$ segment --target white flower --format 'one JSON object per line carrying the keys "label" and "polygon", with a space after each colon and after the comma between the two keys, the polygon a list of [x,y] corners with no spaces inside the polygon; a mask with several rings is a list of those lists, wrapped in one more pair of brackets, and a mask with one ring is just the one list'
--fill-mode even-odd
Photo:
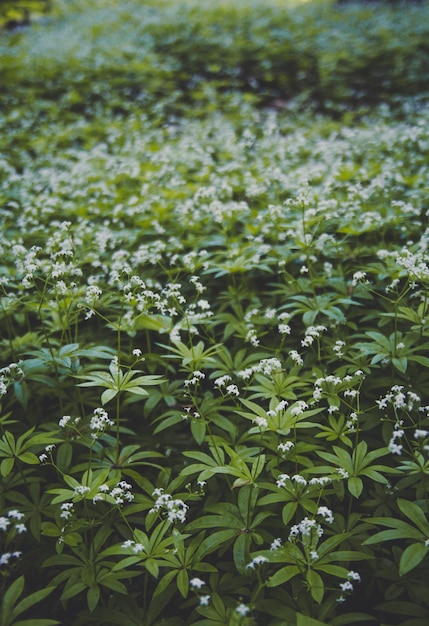
{"label": "white flower", "polygon": [[351,582],[349,581],[345,581],[344,583],[340,583],[340,585],[339,585],[342,591],[353,591],[353,586]]}
{"label": "white flower", "polygon": [[241,603],[236,607],[235,611],[242,616],[245,616],[250,610],[250,608],[242,603]]}
{"label": "white flower", "polygon": [[11,518],[18,520],[21,520],[24,516],[24,514],[15,509],[8,511],[8,517]]}
{"label": "white flower", "polygon": [[63,416],[59,421],[59,425],[61,428],[65,428],[67,426],[71,419],[71,416],[65,415],[67,416]]}
{"label": "white flower", "polygon": [[246,565],[246,568],[254,569],[256,565],[259,565],[265,562],[267,562],[270,560],[262,555],[256,555],[258,556],[254,557],[250,563]]}
{"label": "white flower", "polygon": [[256,423],[257,426],[262,429],[266,429],[268,427],[268,423],[267,419],[259,416],[254,419],[253,418],[253,423]]}
{"label": "white flower", "polygon": [[334,518],[333,514],[331,510],[324,506],[320,506],[318,509],[317,514],[322,516],[327,523],[333,523],[334,519]]}
{"label": "white flower", "polygon": [[133,547],[132,548],[133,552],[136,554],[143,552],[144,552],[144,546],[140,543],[135,543]]}
{"label": "white flower", "polygon": [[308,407],[307,403],[305,401],[299,400],[292,406],[291,411],[291,415],[295,417],[300,415],[304,413],[304,412]]}
{"label": "white flower", "polygon": [[214,385],[216,387],[222,387],[227,383],[231,381],[231,376],[227,375],[225,375],[216,379],[215,378]]}
{"label": "white flower", "polygon": [[237,386],[233,384],[226,386],[226,392],[232,395],[239,396],[240,394],[239,390]]}
{"label": "white flower", "polygon": [[209,604],[211,596],[209,595],[204,595],[199,597],[199,604],[202,606],[206,606]]}
{"label": "white flower", "polygon": [[414,438],[417,439],[421,438],[425,438],[429,436],[429,431],[421,429],[416,429],[414,433]]}
{"label": "white flower", "polygon": [[307,480],[302,476],[298,474],[292,476],[292,480],[296,481],[295,482],[304,486],[307,485]]}
{"label": "white flower", "polygon": [[295,350],[291,350],[290,352],[289,350],[289,355],[294,362],[299,365],[302,365],[304,362],[300,354]]}
{"label": "white flower", "polygon": [[271,544],[270,549],[270,550],[274,551],[280,548],[282,544],[282,542],[281,538],[275,538]]}
{"label": "white flower", "polygon": [[360,283],[364,283],[369,281],[366,280],[366,272],[362,271],[357,271],[359,272],[355,272],[353,276],[352,285],[355,286]]}
{"label": "white flower", "polygon": [[21,534],[27,531],[25,524],[21,523],[17,524],[16,524],[15,528],[18,533]]}
{"label": "white flower", "polygon": [[3,516],[1,517],[0,518],[0,530],[6,531],[8,526],[10,525],[10,520]]}
{"label": "white flower", "polygon": [[287,474],[280,474],[276,482],[278,488],[285,487],[286,481],[286,480],[290,479],[290,476]]}
{"label": "white flower", "polygon": [[142,356],[142,352],[141,350],[137,348],[138,349],[133,349],[132,354],[136,357],[140,357]]}
{"label": "white flower", "polygon": [[198,589],[199,589],[206,585],[205,581],[201,580],[201,579],[196,577],[196,578],[191,579],[190,582],[191,587],[197,588]]}

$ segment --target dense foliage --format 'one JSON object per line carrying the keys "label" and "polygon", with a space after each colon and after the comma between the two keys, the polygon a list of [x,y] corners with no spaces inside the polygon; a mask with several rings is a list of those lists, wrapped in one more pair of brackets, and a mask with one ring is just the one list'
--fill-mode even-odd
{"label": "dense foliage", "polygon": [[324,2],[286,7],[284,2],[179,2],[100,2],[72,7],[58,4],[50,19],[24,32],[2,34],[0,141],[0,356],[0,520],[1,626],[98,625],[298,626],[343,625],[427,626],[429,610],[425,581],[429,573],[428,477],[429,473],[429,265],[428,245],[429,111],[424,91],[427,79],[429,7],[336,6]]}

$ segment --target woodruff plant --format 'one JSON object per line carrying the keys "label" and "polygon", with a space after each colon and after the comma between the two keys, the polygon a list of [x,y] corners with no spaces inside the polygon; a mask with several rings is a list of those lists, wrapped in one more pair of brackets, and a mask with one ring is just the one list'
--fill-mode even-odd
{"label": "woodruff plant", "polygon": [[[164,82],[170,61],[149,55],[144,41],[131,31],[127,55],[141,70],[154,72],[146,95],[122,90],[122,80],[100,47],[91,70],[91,98],[82,88],[61,90],[72,70],[87,81],[87,56],[69,58],[70,68],[51,93],[55,109],[30,86],[19,83],[0,120],[8,158],[1,158],[0,353],[0,521],[2,600],[0,625],[89,624],[232,626],[302,626],[359,624],[427,625],[429,609],[425,584],[429,545],[428,508],[429,429],[428,400],[428,233],[425,187],[429,141],[427,106],[412,98],[358,114],[336,108],[338,119],[303,109],[299,102],[275,100],[256,107],[251,96],[193,75],[185,100]],[[151,5],[152,33],[177,26],[158,21],[176,12]],[[48,23],[28,34],[40,49],[58,35]],[[110,6],[112,24],[132,30],[128,15]],[[236,11],[251,24],[252,14],[240,2]],[[156,103],[148,91],[156,85]]]}

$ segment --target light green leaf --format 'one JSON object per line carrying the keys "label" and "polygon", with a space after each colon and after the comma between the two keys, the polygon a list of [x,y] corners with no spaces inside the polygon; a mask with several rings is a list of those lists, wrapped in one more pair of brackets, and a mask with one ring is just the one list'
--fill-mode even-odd
{"label": "light green leaf", "polygon": [[414,543],[406,548],[401,557],[399,567],[399,572],[401,576],[407,573],[419,565],[423,560],[429,551],[429,547],[426,547],[424,543]]}

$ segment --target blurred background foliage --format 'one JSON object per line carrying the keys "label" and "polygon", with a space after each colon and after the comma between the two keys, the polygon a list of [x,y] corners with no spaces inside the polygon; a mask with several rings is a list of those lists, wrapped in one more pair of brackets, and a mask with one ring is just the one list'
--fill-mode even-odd
{"label": "blurred background foliage", "polygon": [[425,93],[429,84],[429,4],[425,2],[334,2],[330,0],[315,0],[307,2],[276,0],[238,0],[234,2],[197,0],[126,0],[122,2],[104,0],[79,2],[71,0],[0,0],[3,28],[0,37],[0,79],[3,89],[1,105],[7,109],[11,99],[15,101],[23,87],[26,98],[60,102],[63,110],[71,109],[90,114],[97,102],[115,102],[118,110],[125,110],[127,98],[139,98],[145,103],[167,101],[173,108],[206,99],[207,85],[218,94],[238,89],[260,105],[280,107],[296,96],[310,99],[325,111],[375,105],[388,99]]}

